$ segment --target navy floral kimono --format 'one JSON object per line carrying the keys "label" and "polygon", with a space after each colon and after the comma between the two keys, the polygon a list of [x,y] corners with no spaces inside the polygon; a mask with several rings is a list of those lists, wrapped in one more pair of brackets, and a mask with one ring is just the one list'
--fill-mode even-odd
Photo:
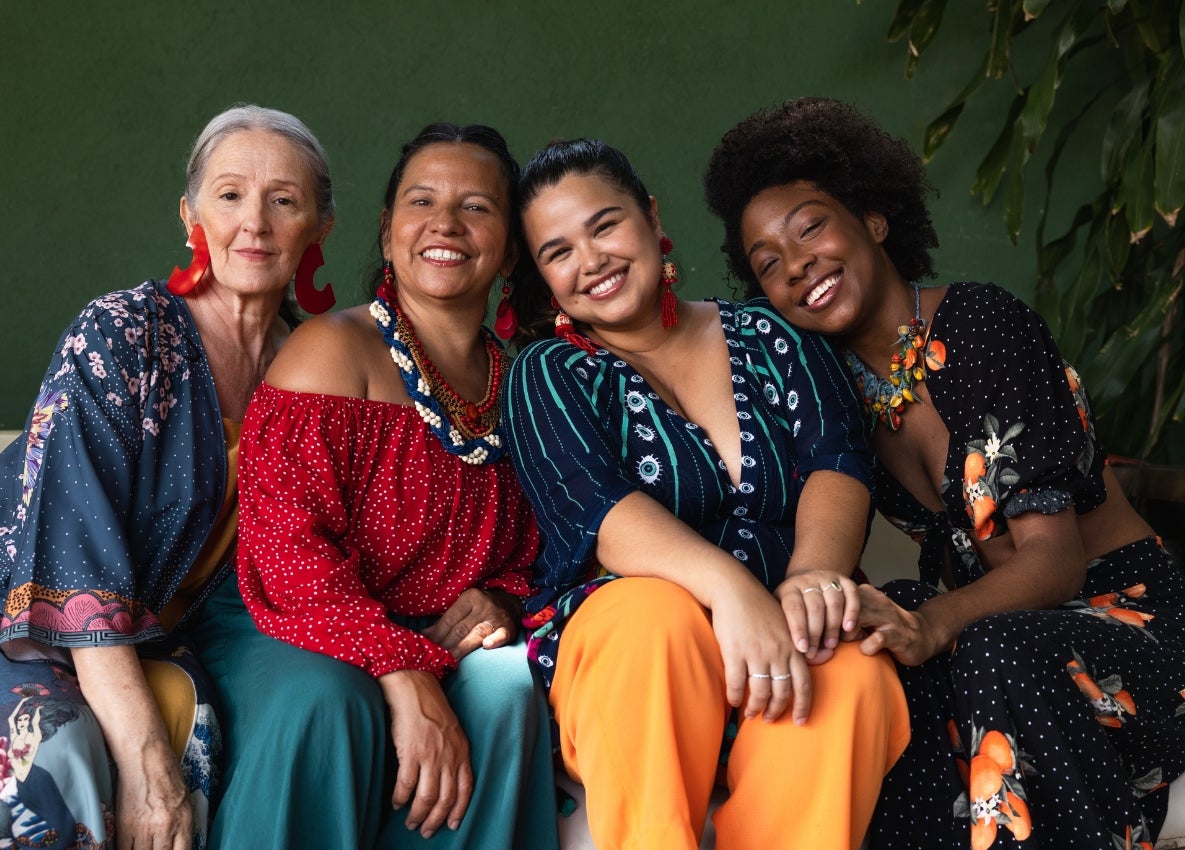
{"label": "navy floral kimono", "polygon": [[[70,648],[136,643],[142,654],[180,666],[192,679],[197,693],[191,736],[181,762],[195,809],[195,849],[204,846],[205,824],[219,746],[218,729],[203,676],[191,651],[169,638],[157,617],[194,563],[219,515],[227,479],[227,449],[215,390],[198,335],[183,300],[168,293],[163,282],[146,282],[133,290],[111,293],[89,304],[61,337],[22,435],[0,455],[0,581],[5,603],[0,619],[0,817],[0,846],[75,847],[113,847],[113,779],[101,732],[71,673]],[[227,562],[218,574],[227,575],[234,564]]]}
{"label": "navy floral kimono", "polygon": [[[1165,816],[1168,783],[1185,770],[1185,580],[1156,538],[1130,543],[1090,563],[1079,597],[1054,610],[1017,611],[986,617],[963,630],[952,653],[912,668],[898,666],[910,706],[912,741],[886,779],[872,829],[875,848],[1037,847],[1085,850],[1149,847]],[[1073,369],[1062,359],[1045,323],[1018,299],[993,284],[951,284],[935,314],[928,337],[945,345],[945,363],[926,378],[929,395],[950,434],[941,514],[926,509],[880,466],[877,475],[877,502],[882,514],[919,541],[921,582],[895,581],[884,590],[904,607],[915,608],[936,594],[940,574],[948,569],[956,588],[970,584],[985,573],[974,544],[1006,532],[1009,519],[1027,511],[1088,513],[1105,500],[1102,451],[1086,393]]]}

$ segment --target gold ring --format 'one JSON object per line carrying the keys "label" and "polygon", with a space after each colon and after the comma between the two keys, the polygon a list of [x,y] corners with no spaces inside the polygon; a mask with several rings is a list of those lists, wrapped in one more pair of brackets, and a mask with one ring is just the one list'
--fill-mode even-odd
{"label": "gold ring", "polygon": [[823,590],[830,589],[842,592],[842,585],[836,580],[832,580],[831,582],[824,586]]}
{"label": "gold ring", "polygon": [[813,586],[805,588],[800,592],[804,595],[810,592],[821,592],[821,588]]}

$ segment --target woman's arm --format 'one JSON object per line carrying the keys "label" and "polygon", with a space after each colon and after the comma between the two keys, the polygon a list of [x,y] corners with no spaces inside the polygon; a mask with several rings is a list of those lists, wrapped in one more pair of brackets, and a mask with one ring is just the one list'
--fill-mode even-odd
{"label": "woman's arm", "polygon": [[118,850],[144,847],[183,850],[190,847],[193,837],[193,817],[177,757],[171,746],[164,722],[143,673],[135,648],[131,645],[72,649],[72,656],[82,692],[98,721],[119,772],[116,812],[116,837]]}
{"label": "woman's arm", "polygon": [[861,588],[862,606],[860,625],[872,632],[861,644],[861,650],[868,655],[887,648],[900,663],[913,666],[951,649],[959,633],[970,624],[989,615],[1014,610],[1054,608],[1076,595],[1085,577],[1086,561],[1073,509],[1066,509],[1052,515],[1033,511],[1020,514],[1009,521],[1009,534],[980,544],[981,557],[991,568],[975,582],[932,598],[913,612],[899,608],[880,592],[866,586]]}
{"label": "woman's arm", "polygon": [[[740,562],[699,535],[652,498],[637,490],[618,501],[607,513],[597,533],[596,556],[599,563],[616,575],[658,577],[676,584],[690,592],[709,611],[725,665],[728,703],[742,707],[747,719],[762,714],[769,722],[780,717],[793,697],[792,716],[798,724],[806,721],[810,705],[810,679],[803,655],[794,648],[785,618],[773,597]],[[791,679],[750,678],[751,673],[778,676],[789,674]],[[645,553],[639,553],[639,540],[648,541]]]}

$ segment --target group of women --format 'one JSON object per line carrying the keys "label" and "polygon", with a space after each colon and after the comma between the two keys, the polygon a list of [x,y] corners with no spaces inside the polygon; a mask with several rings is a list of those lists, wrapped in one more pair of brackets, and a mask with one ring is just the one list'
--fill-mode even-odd
{"label": "group of women", "polygon": [[[656,203],[622,152],[594,139],[551,143],[520,170],[500,133],[481,125],[431,124],[404,146],[382,197],[371,303],[331,313],[333,289],[314,280],[335,215],[327,157],[308,127],[284,112],[241,105],[216,116],[195,141],[180,210],[193,258],[169,277],[95,299],[64,333],[21,437],[0,456],[0,537],[6,605],[0,625],[0,707],[10,731],[0,750],[0,847],[557,848],[553,762],[586,787],[589,827],[599,848],[696,848],[715,783],[729,789],[714,817],[718,847],[953,847],[1150,847],[1164,815],[1166,784],[1185,770],[1185,589],[1179,572],[1107,471],[1085,390],[1034,312],[992,284],[925,285],[936,243],[918,157],[852,107],[807,97],[752,115],[727,134],[713,153],[704,184],[732,272],[750,287],[745,300],[683,301]],[[855,579],[873,504],[921,543],[920,581],[896,581],[879,591]],[[513,360],[483,322],[500,279],[496,331],[519,349]]]}

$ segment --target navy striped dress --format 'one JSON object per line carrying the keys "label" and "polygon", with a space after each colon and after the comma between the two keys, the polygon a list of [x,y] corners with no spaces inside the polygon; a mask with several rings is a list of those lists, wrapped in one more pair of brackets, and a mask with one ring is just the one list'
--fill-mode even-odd
{"label": "navy striped dress", "polygon": [[[871,461],[850,376],[823,339],[790,326],[763,298],[743,303],[717,302],[730,356],[733,393],[743,449],[740,486],[732,486],[726,466],[704,430],[669,407],[635,369],[607,349],[590,355],[564,340],[543,340],[528,346],[512,364],[503,400],[511,458],[536,515],[542,539],[536,594],[528,605],[529,653],[550,686],[563,625],[587,596],[613,577],[595,562],[596,536],[603,518],[618,501],[636,489],[645,492],[710,541],[736,556],[771,592],[782,580],[793,548],[797,503],[807,476],[820,468],[852,475],[871,487]],[[647,540],[637,540],[638,558],[646,558]]]}

